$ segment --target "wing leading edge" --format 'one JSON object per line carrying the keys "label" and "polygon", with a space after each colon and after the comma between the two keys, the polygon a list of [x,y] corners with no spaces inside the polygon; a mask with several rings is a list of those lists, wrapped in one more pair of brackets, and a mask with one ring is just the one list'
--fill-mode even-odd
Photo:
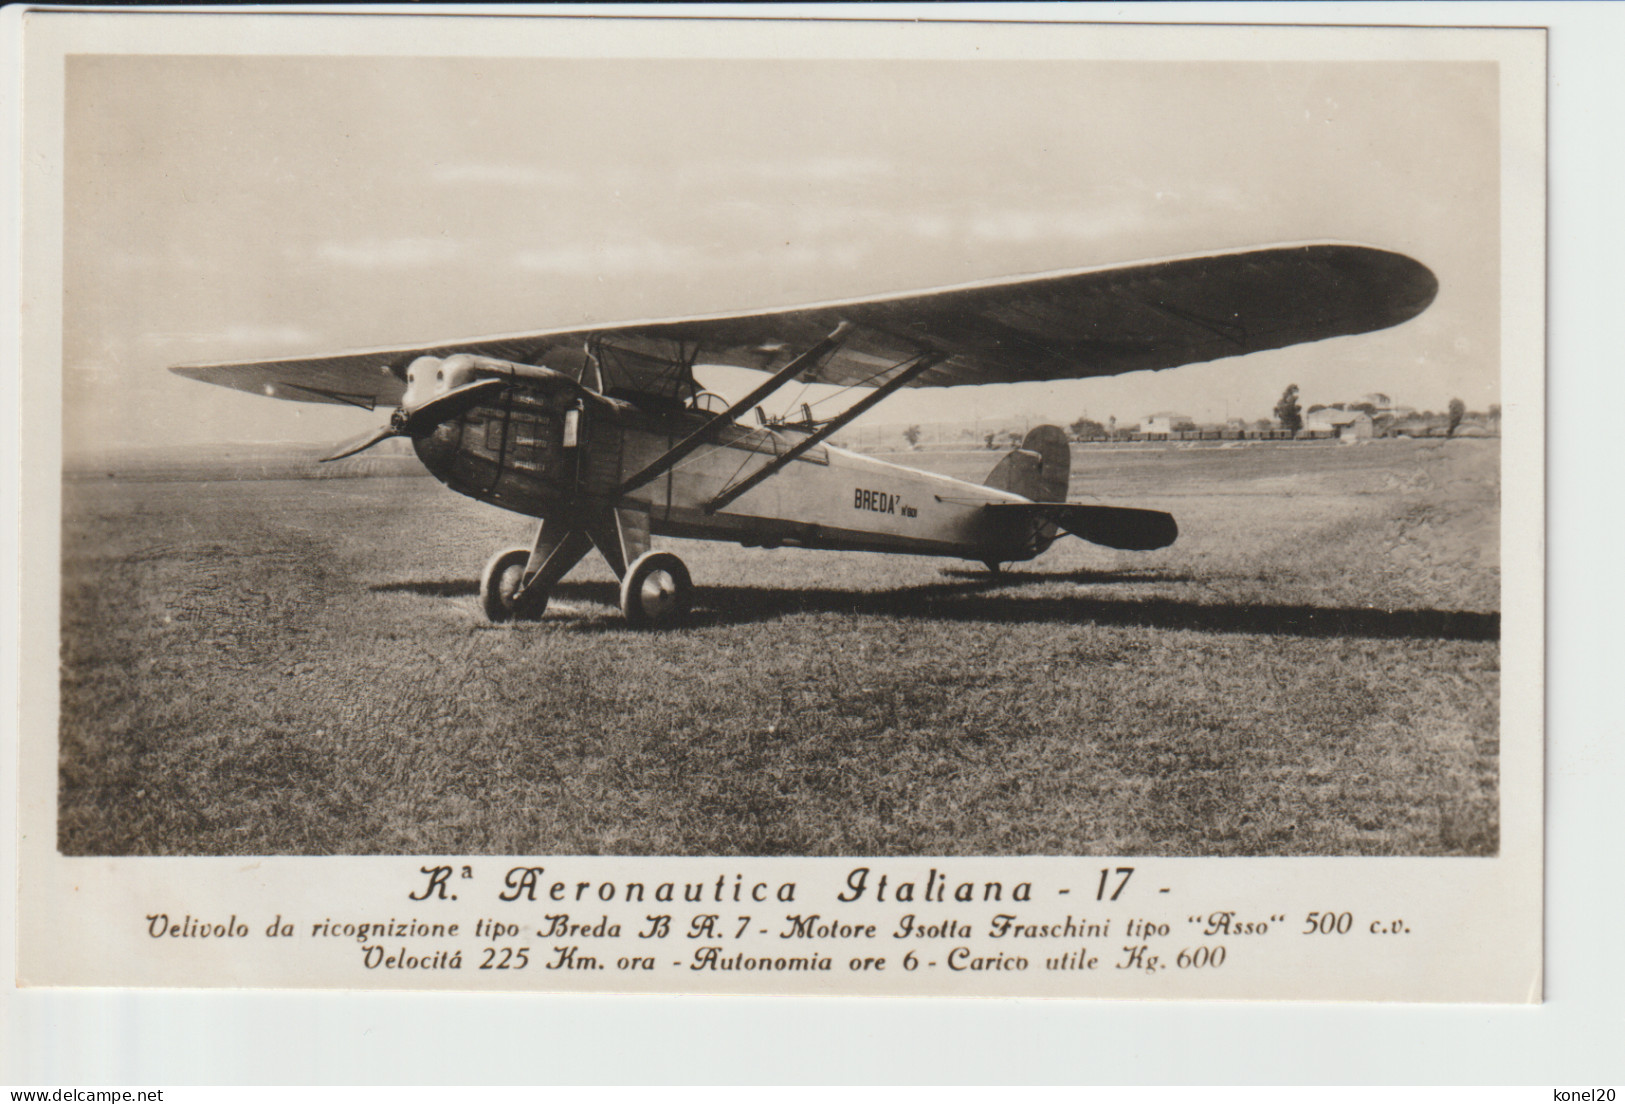
{"label": "wing leading edge", "polygon": [[909,382],[912,387],[1090,378],[1174,367],[1391,327],[1422,313],[1437,294],[1437,280],[1427,267],[1404,255],[1357,244],[1309,243],[1005,278],[980,283],[764,311],[594,326],[307,357],[176,367],[181,376],[296,401],[398,406],[406,367],[416,356],[467,353],[554,368],[580,377],[588,347],[681,364],[696,362],[771,370],[782,366],[844,322],[853,329],[841,348],[802,378],[837,385],[877,384],[910,358],[937,353],[942,361]]}

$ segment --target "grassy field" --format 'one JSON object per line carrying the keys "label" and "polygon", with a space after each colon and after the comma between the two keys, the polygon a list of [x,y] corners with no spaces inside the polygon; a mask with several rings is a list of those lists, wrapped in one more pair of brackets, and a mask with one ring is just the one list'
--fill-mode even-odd
{"label": "grassy field", "polygon": [[[1498,849],[1499,443],[1479,440],[1199,448],[1075,448],[1072,498],[1170,510],[1181,520],[1181,540],[1158,554],[1116,553],[1069,539],[999,578],[954,561],[667,542],[688,561],[699,589],[693,627],[662,634],[627,630],[618,613],[613,575],[594,557],[561,585],[543,622],[490,627],[476,609],[477,572],[494,549],[527,542],[529,522],[461,498],[424,476],[317,480],[141,478],[97,468],[65,479],[59,846],[67,854],[498,853],[553,854],[1492,854]],[[914,452],[895,459],[980,480],[995,454]]]}

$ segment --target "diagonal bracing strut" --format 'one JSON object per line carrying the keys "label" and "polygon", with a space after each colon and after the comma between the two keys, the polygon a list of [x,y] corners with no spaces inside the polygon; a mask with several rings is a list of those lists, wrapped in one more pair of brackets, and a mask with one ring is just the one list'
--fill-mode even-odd
{"label": "diagonal bracing strut", "polygon": [[625,496],[669,471],[690,454],[713,438],[719,430],[731,424],[743,412],[828,356],[845,341],[853,327],[843,320],[829,335],[797,357],[762,384],[724,411],[716,415],[653,462],[621,484],[617,496]]}
{"label": "diagonal bracing strut", "polygon": [[929,352],[916,357],[894,376],[868,396],[848,408],[818,430],[735,485],[726,489],[705,505],[705,512],[709,514],[720,510],[774,474],[920,374],[947,358],[947,353]]}

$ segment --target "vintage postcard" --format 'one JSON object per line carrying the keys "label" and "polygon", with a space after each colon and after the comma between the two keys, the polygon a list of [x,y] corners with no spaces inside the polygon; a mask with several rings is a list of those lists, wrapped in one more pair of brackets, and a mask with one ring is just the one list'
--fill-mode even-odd
{"label": "vintage postcard", "polygon": [[1545,42],[1540,30],[952,24],[836,20],[111,14],[25,16],[19,985],[1529,1002],[1541,1000]]}

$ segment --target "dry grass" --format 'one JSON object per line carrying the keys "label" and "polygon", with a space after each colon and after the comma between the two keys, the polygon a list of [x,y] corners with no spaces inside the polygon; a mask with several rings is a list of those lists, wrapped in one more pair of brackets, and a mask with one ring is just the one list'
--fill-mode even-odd
{"label": "dry grass", "polygon": [[[458,497],[426,478],[203,481],[76,478],[66,480],[59,847],[68,854],[585,853],[700,854],[1492,854],[1498,846],[1498,447],[1495,441],[1392,441],[1354,447],[1076,449],[1072,497],[1169,509],[1182,523],[1181,541],[1154,555],[1115,553],[1071,540],[998,580],[953,561],[675,543],[701,587],[694,626],[668,634],[630,631],[619,620],[611,574],[597,559],[576,569],[542,623],[490,627],[475,609],[476,573],[493,548],[525,542],[527,522]],[[979,479],[995,458],[988,453],[907,454],[906,461]]]}

